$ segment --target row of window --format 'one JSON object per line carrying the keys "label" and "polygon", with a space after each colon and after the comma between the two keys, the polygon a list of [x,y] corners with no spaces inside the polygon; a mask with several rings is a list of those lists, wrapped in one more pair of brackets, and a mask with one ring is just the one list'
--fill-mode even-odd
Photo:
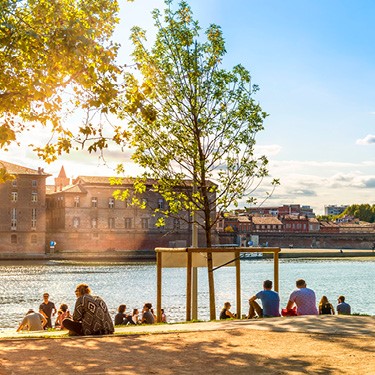
{"label": "row of window", "polygon": [[[124,225],[123,223],[125,229],[132,229],[134,228],[133,219],[131,218],[124,218],[123,221]],[[141,218],[141,228],[144,229],[149,229],[150,225],[150,219],[148,218]],[[112,218],[108,218],[108,229],[114,229],[116,224],[116,222],[115,218],[111,217]],[[80,217],[73,217],[73,223],[72,223],[74,228],[79,228],[80,226]],[[92,218],[91,221],[91,228],[93,229],[97,229],[98,227],[98,218]],[[175,231],[180,229],[180,220],[178,219],[174,219],[174,223],[173,223]]]}
{"label": "row of window", "polygon": [[287,229],[305,229],[303,230],[307,229],[307,224],[303,224],[299,223],[295,224],[294,223],[292,224],[286,224],[285,227]]}
{"label": "row of window", "polygon": [[[18,192],[11,192],[11,202],[15,203],[16,202],[18,201]],[[32,192],[31,195],[31,202],[38,202],[38,194],[36,192]]]}
{"label": "row of window", "polygon": [[[31,180],[31,185],[33,188],[37,187],[37,180]],[[12,187],[17,187],[17,179],[13,179],[15,180],[12,180]]]}
{"label": "row of window", "polygon": [[[11,211],[11,230],[17,230],[17,210],[16,208],[12,208]],[[37,210],[36,208],[32,208],[31,211],[31,228],[34,229],[36,228],[37,220]]]}
{"label": "row of window", "polygon": [[[112,209],[115,208],[116,204],[116,199],[112,197],[108,197],[108,208]],[[74,199],[73,205],[76,209],[77,208],[81,207],[81,201],[80,196],[75,196]],[[64,207],[64,197],[58,197],[56,201],[56,206],[59,207]],[[97,208],[98,206],[98,198],[96,197],[92,197],[91,200],[91,207],[93,208]],[[159,198],[157,204],[157,208],[160,209],[164,209],[164,199]],[[144,198],[141,202],[145,205],[147,205],[148,201]],[[125,207],[129,207],[130,203],[127,199],[125,202]]]}
{"label": "row of window", "polygon": [[[18,242],[18,238],[17,234],[11,234],[11,243],[13,244],[17,244]],[[32,234],[31,237],[31,243],[34,244],[38,242],[37,240],[37,236],[36,234]]]}

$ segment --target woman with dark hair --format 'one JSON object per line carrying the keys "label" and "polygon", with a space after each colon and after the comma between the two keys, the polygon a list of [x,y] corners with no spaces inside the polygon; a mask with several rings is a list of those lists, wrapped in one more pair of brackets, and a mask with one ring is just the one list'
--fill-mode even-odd
{"label": "woman with dark hair", "polygon": [[127,325],[128,323],[128,315],[125,314],[126,309],[126,305],[125,304],[121,304],[118,308],[118,312],[115,316],[114,321],[114,325]]}
{"label": "woman with dark hair", "polygon": [[69,330],[69,335],[96,335],[111,334],[114,332],[114,328],[112,320],[109,314],[108,309],[104,301],[100,297],[91,295],[91,291],[87,284],[79,284],[75,291],[77,299],[74,310],[73,316],[73,320],[69,319],[65,319],[63,322],[64,327]]}

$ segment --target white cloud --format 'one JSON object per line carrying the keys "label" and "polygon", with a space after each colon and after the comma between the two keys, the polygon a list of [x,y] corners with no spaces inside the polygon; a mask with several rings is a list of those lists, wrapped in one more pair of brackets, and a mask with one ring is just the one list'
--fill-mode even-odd
{"label": "white cloud", "polygon": [[364,137],[365,138],[359,139],[357,139],[356,142],[357,145],[364,145],[375,144],[375,135],[369,134]]}
{"label": "white cloud", "polygon": [[256,154],[265,155],[268,157],[278,155],[280,152],[282,148],[280,145],[279,145],[273,144],[275,145],[255,145],[254,149],[256,153]]}

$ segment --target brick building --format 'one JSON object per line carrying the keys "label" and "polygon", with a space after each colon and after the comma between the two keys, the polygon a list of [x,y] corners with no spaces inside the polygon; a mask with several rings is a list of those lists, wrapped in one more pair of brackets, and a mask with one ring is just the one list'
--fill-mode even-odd
{"label": "brick building", "polygon": [[287,215],[302,216],[306,216],[310,218],[314,218],[315,214],[310,206],[306,205],[294,204],[288,204],[290,205],[274,206],[265,206],[249,208],[246,209],[247,213],[251,215],[272,216],[283,216]]}
{"label": "brick building", "polygon": [[[133,179],[124,179],[120,185],[111,185],[109,177],[79,176],[71,183],[62,169],[53,186],[49,187],[47,198],[47,217],[48,239],[57,242],[56,250],[60,252],[76,251],[93,252],[140,250],[152,250],[156,247],[168,247],[171,242],[179,241],[180,244],[184,243],[189,247],[191,242],[191,224],[189,224],[190,213],[186,211],[178,218],[166,218],[164,227],[155,227],[158,216],[153,213],[155,208],[164,209],[166,204],[163,198],[151,189],[154,181],[147,181],[146,190],[139,198],[145,205],[145,210],[131,203],[134,192]],[[124,200],[115,199],[113,193],[120,189],[129,191],[129,197]],[[203,233],[199,233],[199,244],[204,243]],[[191,189],[188,184],[184,189]]]}
{"label": "brick building", "polygon": [[0,252],[3,254],[45,254],[46,235],[46,179],[49,175],[41,169],[36,170],[2,161],[0,163],[0,169],[13,176],[13,179],[0,184]]}

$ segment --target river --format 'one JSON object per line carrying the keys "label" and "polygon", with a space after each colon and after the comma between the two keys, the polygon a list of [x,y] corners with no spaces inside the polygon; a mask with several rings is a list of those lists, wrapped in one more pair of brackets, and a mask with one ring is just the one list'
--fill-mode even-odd
{"label": "river", "polygon": [[[52,261],[42,262],[0,262],[0,330],[15,328],[30,307],[38,310],[44,292],[49,292],[51,301],[58,307],[62,303],[67,303],[72,312],[74,308],[75,298],[74,290],[77,284],[83,282],[88,283],[94,294],[100,295],[106,302],[113,316],[116,312],[117,306],[123,303],[127,304],[127,312],[134,308],[141,308],[146,301],[156,305],[156,267],[154,263],[108,263],[102,264]],[[352,312],[375,315],[374,280],[375,258],[346,258],[344,259],[280,259],[280,287],[281,307],[285,307],[290,293],[294,288],[296,279],[301,278],[306,280],[307,286],[315,290],[318,300],[325,294],[332,304],[336,305],[338,296],[342,294],[352,307]],[[169,268],[163,270],[163,305],[169,322],[185,321],[185,291],[186,285],[185,270],[181,268]],[[273,261],[266,259],[241,261],[242,313],[248,313],[248,298],[261,289],[263,280],[273,278]],[[235,301],[235,267],[225,267],[214,271],[217,313],[226,301],[232,302],[232,311],[236,312]],[[207,270],[201,267],[198,272],[199,293],[198,300],[198,319],[205,320],[209,319]]]}

